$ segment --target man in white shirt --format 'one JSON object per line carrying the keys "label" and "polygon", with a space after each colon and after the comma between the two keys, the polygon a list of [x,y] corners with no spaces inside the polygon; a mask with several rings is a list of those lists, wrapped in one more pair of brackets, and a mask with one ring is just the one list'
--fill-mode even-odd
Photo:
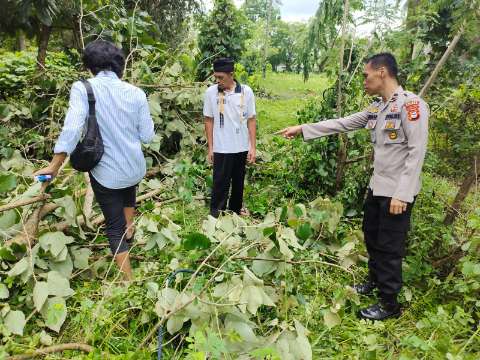
{"label": "man in white shirt", "polygon": [[[234,77],[234,60],[227,58],[220,58],[215,61],[213,65],[215,77],[217,84],[209,87],[205,94],[204,103],[205,129],[208,146],[208,161],[213,164],[213,189],[210,210],[211,216],[218,217],[219,212],[226,210],[228,200],[228,210],[242,215],[243,194],[246,163],[255,164],[256,152],[256,123],[255,100],[253,92],[251,88],[236,81]],[[229,198],[230,185],[231,193]]]}

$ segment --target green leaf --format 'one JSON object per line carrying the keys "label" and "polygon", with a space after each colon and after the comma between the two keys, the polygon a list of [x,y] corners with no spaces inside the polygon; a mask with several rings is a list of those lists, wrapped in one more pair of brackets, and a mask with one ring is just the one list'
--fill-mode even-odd
{"label": "green leaf", "polygon": [[10,248],[0,247],[0,259],[12,262],[16,260],[16,258]]}
{"label": "green leaf", "polygon": [[[252,264],[252,270],[256,275],[261,277],[267,274],[269,274],[275,270],[277,265],[276,262],[272,261],[264,260],[254,260]],[[260,255],[259,254],[259,258],[264,259],[273,259],[273,257],[268,253],[264,253]]]}
{"label": "green leaf", "polygon": [[0,283],[0,299],[8,299],[9,297],[9,291],[6,285],[2,283]]}
{"label": "green leaf", "polygon": [[183,327],[184,321],[184,317],[179,315],[174,315],[169,318],[167,322],[167,331],[172,335],[173,335],[177,332]]}
{"label": "green leaf", "polygon": [[0,230],[5,231],[9,230],[9,229],[19,221],[19,216],[15,210],[8,210],[10,211],[5,211],[0,217]]}
{"label": "green leaf", "polygon": [[73,295],[74,291],[70,287],[69,280],[56,271],[50,271],[47,276],[47,281],[49,294],[51,295],[67,297]]}
{"label": "green leaf", "polygon": [[79,248],[75,248],[71,250],[74,257],[74,266],[78,269],[87,269],[89,266],[88,260],[92,253],[91,249],[86,248],[82,248],[78,249]]}
{"label": "green leaf", "polygon": [[50,261],[48,267],[49,265],[50,269],[59,273],[65,278],[70,278],[72,274],[73,268],[73,263],[70,254],[68,254],[68,251],[65,247],[65,260],[61,261],[56,261],[56,258],[54,261]]}
{"label": "green leaf", "polygon": [[229,234],[233,233],[235,229],[235,226],[233,220],[231,216],[226,215],[220,219],[218,228],[219,228]]}
{"label": "green leaf", "polygon": [[300,239],[304,241],[308,239],[313,234],[313,230],[309,223],[303,223],[305,224],[301,224],[296,230],[296,236]]}
{"label": "green leaf", "polygon": [[53,344],[53,340],[51,336],[47,334],[43,329],[42,332],[40,334],[40,343],[45,346],[50,346]]}
{"label": "green leaf", "polygon": [[67,314],[66,302],[63,298],[59,297],[54,297],[48,299],[45,305],[42,309],[41,314],[45,321],[46,326],[52,330],[58,333],[66,318]]}
{"label": "green leaf", "polygon": [[23,312],[18,310],[16,311],[9,311],[7,315],[4,319],[4,323],[8,331],[14,334],[18,335],[23,336],[23,331],[26,324],[26,321],[25,316]]}
{"label": "green leaf", "polygon": [[330,310],[326,310],[323,315],[325,325],[330,329],[340,324],[341,323],[341,319],[339,315],[338,314],[333,312]]}
{"label": "green leaf", "polygon": [[66,245],[71,243],[75,240],[71,237],[66,235],[62,232],[49,232],[42,234],[39,238],[39,243],[43,250],[50,252],[54,258],[58,257],[66,250]]}
{"label": "green leaf", "polygon": [[15,264],[13,268],[11,268],[9,272],[6,274],[11,277],[17,276],[22,274],[29,269],[29,264],[27,258],[23,258]]}
{"label": "green leaf", "polygon": [[17,184],[16,176],[13,174],[7,172],[3,172],[1,173],[0,174],[0,193],[4,193],[16,188]]}
{"label": "green leaf", "polygon": [[246,344],[257,344],[258,340],[251,326],[247,322],[243,321],[239,321],[240,319],[235,316],[229,315],[225,318],[225,329],[228,331],[235,331],[242,339]]}
{"label": "green leaf", "polygon": [[298,320],[294,320],[296,332],[297,332],[297,340],[296,338],[297,345],[294,350],[297,359],[312,360],[312,349],[307,337],[308,331]]}
{"label": "green leaf", "polygon": [[35,308],[39,311],[41,310],[44,304],[48,297],[49,293],[49,288],[47,283],[45,282],[36,282],[33,292],[33,297]]}
{"label": "green leaf", "polygon": [[209,238],[203,234],[196,232],[195,233],[191,233],[186,236],[183,242],[183,245],[186,250],[203,249],[207,249],[211,246],[211,242]]}
{"label": "green leaf", "polygon": [[164,288],[159,292],[158,296],[158,300],[155,307],[155,310],[159,317],[164,316],[167,312],[172,311],[175,303],[175,301],[179,293],[177,290],[169,288]]}
{"label": "green leaf", "polygon": [[56,214],[61,216],[71,225],[76,223],[76,217],[77,211],[76,204],[72,197],[73,196],[67,196],[57,199],[54,200],[55,203],[61,207],[55,211]]}

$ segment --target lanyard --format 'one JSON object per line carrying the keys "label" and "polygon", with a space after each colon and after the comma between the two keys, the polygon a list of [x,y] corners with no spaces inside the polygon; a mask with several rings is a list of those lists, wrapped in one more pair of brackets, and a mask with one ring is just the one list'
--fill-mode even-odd
{"label": "lanyard", "polygon": [[[220,128],[224,128],[224,113],[226,101],[224,91],[219,91],[218,106],[220,122]],[[241,86],[240,110],[241,113],[240,118],[240,124],[243,124],[245,120],[244,113],[244,107],[245,99],[244,88],[245,87]]]}

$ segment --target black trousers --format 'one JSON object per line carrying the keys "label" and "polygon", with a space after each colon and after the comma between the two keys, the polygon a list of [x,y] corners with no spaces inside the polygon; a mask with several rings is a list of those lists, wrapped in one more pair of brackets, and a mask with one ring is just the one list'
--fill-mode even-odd
{"label": "black trousers", "polygon": [[105,187],[96,181],[94,177],[90,174],[90,179],[92,187],[96,200],[100,206],[105,218],[106,232],[112,254],[119,254],[129,250],[129,245],[125,238],[126,236],[126,221],[124,211],[124,207],[135,207],[136,199],[136,186],[132,186],[127,188],[117,189],[110,189]]}
{"label": "black trousers", "polygon": [[[220,211],[226,210],[228,200],[228,209],[239,214],[241,210],[243,201],[244,182],[246,169],[246,161],[248,152],[242,152],[238,153],[214,153],[213,166],[213,186],[210,210],[211,216],[218,217]],[[230,186],[231,192],[229,199]]]}
{"label": "black trousers", "polygon": [[402,260],[405,255],[405,246],[408,231],[410,228],[410,223],[411,213],[414,203],[408,204],[407,210],[401,214],[397,215],[393,215],[389,212],[391,197],[374,196],[370,188],[364,206],[364,211],[363,228],[366,245],[369,256],[368,266],[369,270],[369,280],[376,283],[379,291],[380,299],[387,303],[396,303],[397,294],[400,292],[402,285]]}

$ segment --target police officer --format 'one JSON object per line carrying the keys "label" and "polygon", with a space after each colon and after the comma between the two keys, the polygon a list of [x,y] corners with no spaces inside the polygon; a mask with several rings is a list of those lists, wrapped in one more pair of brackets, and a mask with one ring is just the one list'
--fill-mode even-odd
{"label": "police officer", "polygon": [[346,132],[364,128],[369,128],[374,149],[374,169],[364,207],[363,231],[369,256],[369,277],[366,283],[355,285],[355,289],[359,294],[368,295],[372,294],[373,290],[378,289],[379,300],[377,304],[360,310],[359,318],[381,320],[391,317],[398,317],[401,312],[397,297],[402,285],[402,259],[405,254],[405,243],[410,224],[411,211],[421,185],[420,175],[428,142],[428,123],[429,111],[428,106],[421,98],[399,86],[397,75],[397,62],[391,53],[380,53],[368,59],[364,68],[364,87],[367,94],[381,96],[365,110],[342,118],[290,127],[278,132],[288,139],[302,133],[305,140],[313,139],[327,135]]}
{"label": "police officer", "polygon": [[229,58],[220,58],[213,62],[214,74],[217,84],[209,87],[205,94],[204,103],[205,129],[208,146],[208,159],[213,165],[213,185],[210,212],[212,216],[218,217],[219,213],[227,209],[227,203],[230,211],[240,214],[247,213],[242,207],[246,162],[254,164],[256,156],[256,123],[255,100],[253,92],[250,87],[235,80],[234,73],[234,61]]}

